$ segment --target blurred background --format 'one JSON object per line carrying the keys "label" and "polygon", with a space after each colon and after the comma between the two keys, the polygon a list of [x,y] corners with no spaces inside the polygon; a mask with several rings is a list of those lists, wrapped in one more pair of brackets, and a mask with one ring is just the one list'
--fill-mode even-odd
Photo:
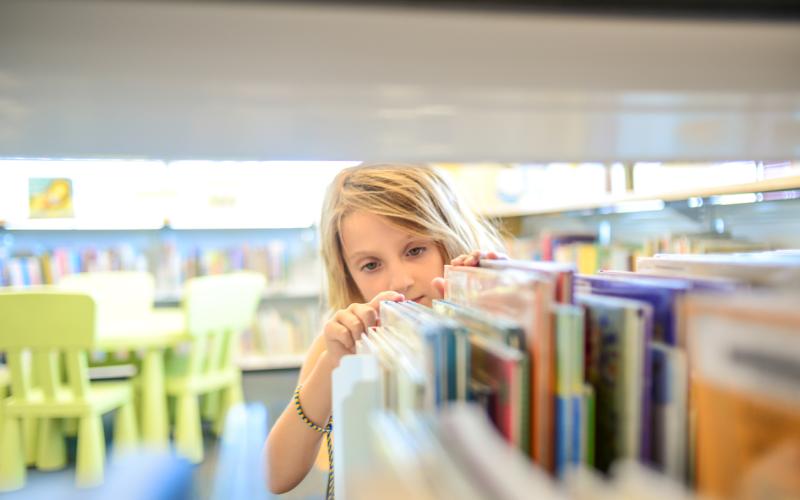
{"label": "blurred background", "polygon": [[[446,172],[475,209],[502,229],[511,257],[574,263],[582,275],[605,270],[636,271],[636,259],[660,253],[728,253],[800,248],[800,5],[791,1],[359,2],[0,0],[0,287],[58,284],[64,276],[84,272],[137,271],[153,276],[155,308],[179,307],[187,279],[250,269],[263,275],[266,283],[252,327],[239,337],[236,364],[243,372],[244,400],[264,404],[270,424],[288,403],[305,350],[316,335],[325,309],[316,227],[325,186],[340,169],[366,161],[430,163]],[[192,470],[188,496],[210,498],[216,473],[223,468],[218,440],[205,434],[206,459]],[[15,494],[24,497],[74,474],[74,467],[58,473],[28,470],[28,486]],[[324,466],[286,497],[303,498],[324,495]],[[104,368],[91,376],[118,379],[124,373]]]}

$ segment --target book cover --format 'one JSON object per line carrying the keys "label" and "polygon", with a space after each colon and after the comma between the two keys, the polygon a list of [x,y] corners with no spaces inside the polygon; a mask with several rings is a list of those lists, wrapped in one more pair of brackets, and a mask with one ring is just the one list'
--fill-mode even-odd
{"label": "book cover", "polygon": [[594,388],[596,399],[595,413],[596,423],[595,433],[596,443],[603,443],[603,447],[595,445],[597,467],[605,473],[617,458],[639,458],[643,449],[643,427],[646,419],[645,402],[643,397],[646,393],[644,353],[648,324],[647,317],[653,313],[651,307],[643,302],[616,297],[577,294],[576,301],[585,307],[590,347],[588,354],[586,379]]}
{"label": "book cover", "polygon": [[687,405],[688,367],[685,353],[681,350],[659,342],[653,342],[650,346],[652,358],[652,378],[653,382],[651,423],[652,429],[652,444],[650,458],[657,468],[677,481],[686,482],[687,460],[687,428],[688,410]]}
{"label": "book cover", "polygon": [[479,264],[482,267],[493,269],[514,269],[536,273],[537,272],[550,276],[555,281],[555,302],[565,304],[570,304],[574,303],[574,277],[577,270],[575,265],[571,263],[537,261],[515,260],[496,260],[482,259]]}
{"label": "book cover", "polygon": [[554,472],[554,457],[553,440],[555,431],[554,422],[554,360],[552,319],[550,309],[554,299],[555,285],[552,278],[541,273],[516,269],[490,269],[478,267],[460,267],[445,266],[444,278],[446,282],[445,299],[458,304],[472,307],[511,319],[522,325],[525,331],[525,342],[530,361],[531,449],[533,459],[548,471]]}
{"label": "book cover", "polygon": [[693,296],[687,302],[687,320],[692,377],[692,404],[696,412],[696,478],[699,492],[710,497],[739,498],[800,498],[800,368],[800,295],[796,292],[760,291],[734,294]]}
{"label": "book cover", "polygon": [[523,405],[526,398],[524,393],[525,385],[523,381],[525,367],[525,358],[524,354],[499,342],[485,338],[479,335],[470,335],[472,376],[476,382],[491,388],[491,396],[489,400],[489,415],[501,433],[509,443],[520,449],[526,448],[523,438],[522,429]]}
{"label": "book cover", "polygon": [[556,412],[555,457],[555,469],[558,476],[563,475],[569,465],[579,462],[581,436],[580,415],[580,405],[583,389],[583,352],[584,316],[582,307],[567,305],[557,305],[553,308],[555,332],[556,393],[555,398]]}

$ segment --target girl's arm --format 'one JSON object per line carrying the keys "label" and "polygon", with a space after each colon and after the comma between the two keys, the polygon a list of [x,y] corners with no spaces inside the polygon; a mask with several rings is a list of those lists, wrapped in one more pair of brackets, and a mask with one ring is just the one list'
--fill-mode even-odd
{"label": "girl's arm", "polygon": [[[324,436],[310,428],[301,420],[291,400],[271,430],[266,443],[266,462],[268,467],[269,489],[274,493],[283,493],[292,489],[303,480],[313,465]],[[327,424],[331,409],[331,372],[338,364],[339,359],[332,359],[325,350],[325,337],[321,335],[316,338],[307,355],[300,372],[299,383],[303,386],[300,393],[300,400],[305,415],[313,422],[323,427]]]}
{"label": "girl's arm", "polygon": [[[347,309],[339,310],[326,322],[323,332],[313,343],[307,355],[300,373],[299,382],[302,386],[299,397],[303,412],[307,418],[320,427],[325,427],[331,414],[332,384],[332,372],[343,356],[355,352],[355,343],[366,330],[377,323],[380,302],[384,300],[400,301],[405,299],[402,294],[390,291],[379,294],[366,304],[351,304]],[[324,435],[307,426],[301,419],[291,400],[269,433],[265,448],[269,489],[274,493],[283,493],[292,489],[304,479],[313,465]]]}

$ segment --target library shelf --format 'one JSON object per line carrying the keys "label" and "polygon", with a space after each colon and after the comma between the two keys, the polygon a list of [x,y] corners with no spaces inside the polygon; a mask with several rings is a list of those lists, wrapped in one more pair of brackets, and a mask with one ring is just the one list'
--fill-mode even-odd
{"label": "library shelf", "polygon": [[718,196],[783,191],[800,190],[800,175],[794,175],[746,183],[709,186],[683,190],[660,192],[637,193],[633,192],[620,195],[609,195],[596,198],[537,207],[499,207],[482,211],[484,216],[500,218],[509,218],[563,213],[618,207],[628,204],[625,211],[636,211],[636,203],[644,203],[652,201],[672,202],[700,198],[708,198]]}

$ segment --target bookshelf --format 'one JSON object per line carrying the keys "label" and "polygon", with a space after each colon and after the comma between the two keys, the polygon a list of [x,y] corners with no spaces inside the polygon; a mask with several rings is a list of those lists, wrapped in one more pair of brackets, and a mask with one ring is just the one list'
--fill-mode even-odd
{"label": "bookshelf", "polygon": [[[157,230],[69,231],[0,229],[0,285],[24,286],[58,282],[61,276],[76,272],[124,270],[150,271],[156,279],[155,307],[174,307],[180,304],[182,297],[182,284],[188,278],[243,269],[251,269],[263,273],[268,281],[252,331],[242,336],[243,365],[244,370],[262,370],[296,368],[302,364],[303,356],[296,354],[304,351],[317,332],[320,297],[321,267],[315,249],[315,231],[311,228],[281,229],[219,229],[173,230],[164,228]],[[116,376],[116,372],[109,374],[92,374],[99,377]]]}
{"label": "bookshelf", "polygon": [[[539,207],[500,207],[483,211],[483,215],[490,217],[507,218],[543,215],[552,215],[570,212],[594,211],[606,208],[612,210],[616,207],[622,211],[639,211],[636,207],[647,208],[646,202],[654,201],[669,202],[685,201],[691,199],[743,194],[753,194],[783,191],[793,191],[800,190],[800,175],[779,178],[762,180],[748,183],[724,185],[685,190],[643,194],[633,193],[627,193],[619,195],[608,195],[575,202],[560,204],[551,204]],[[791,194],[787,193],[787,197],[800,197],[800,193]]]}
{"label": "bookshelf", "polygon": [[[745,252],[800,247],[800,163],[793,161],[741,161],[694,163],[576,163],[468,165],[449,167],[457,183],[483,215],[493,219],[510,238],[505,242],[510,256],[521,259],[552,260],[575,263],[582,273],[591,274],[601,269],[634,270],[636,259],[659,253]],[[560,244],[560,256],[555,253]]]}

